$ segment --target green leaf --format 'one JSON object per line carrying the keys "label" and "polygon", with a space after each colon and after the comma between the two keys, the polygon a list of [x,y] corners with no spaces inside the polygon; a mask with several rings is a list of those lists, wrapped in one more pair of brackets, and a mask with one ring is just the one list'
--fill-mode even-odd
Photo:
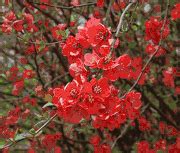
{"label": "green leaf", "polygon": [[65,38],[67,38],[70,32],[69,29],[66,29],[65,32],[66,36],[65,34]]}
{"label": "green leaf", "polygon": [[0,141],[0,149],[2,149],[4,147],[5,143],[4,141]]}
{"label": "green leaf", "polygon": [[75,14],[72,14],[71,17],[72,18],[69,20],[74,21],[79,17]]}
{"label": "green leaf", "polygon": [[139,30],[137,29],[139,28],[135,25],[132,25],[132,29],[135,31]]}
{"label": "green leaf", "polygon": [[36,132],[35,129],[31,128],[33,129],[30,129],[29,133],[33,135],[35,135]]}
{"label": "green leaf", "polygon": [[19,141],[25,138],[23,134],[17,134],[14,139],[15,141]]}
{"label": "green leaf", "polygon": [[47,103],[42,107],[44,108],[48,107],[55,106],[53,103],[49,102]]}
{"label": "green leaf", "polygon": [[45,47],[45,45],[44,41],[40,41],[39,45],[41,46],[39,47],[38,51],[42,51]]}
{"label": "green leaf", "polygon": [[23,39],[26,41],[28,41],[30,39],[31,35],[30,33],[26,33],[23,35]]}

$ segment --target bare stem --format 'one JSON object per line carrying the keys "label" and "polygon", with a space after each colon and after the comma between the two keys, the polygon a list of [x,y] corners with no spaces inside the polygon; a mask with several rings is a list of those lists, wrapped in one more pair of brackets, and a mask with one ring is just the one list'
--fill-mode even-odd
{"label": "bare stem", "polygon": [[119,21],[115,35],[115,40],[114,38],[111,46],[111,51],[109,55],[109,57],[111,57],[114,47],[116,41],[116,37],[117,38],[120,31],[122,27],[123,20],[125,16],[126,13],[129,9],[135,2],[130,2],[126,7],[123,12],[121,16],[120,17]]}
{"label": "bare stem", "polygon": [[82,7],[96,5],[96,2],[91,2],[84,4],[82,4],[74,6],[67,6],[55,5],[44,3],[35,2],[29,1],[29,3],[32,3],[38,5],[44,5],[48,7],[51,7],[63,9],[73,9]]}

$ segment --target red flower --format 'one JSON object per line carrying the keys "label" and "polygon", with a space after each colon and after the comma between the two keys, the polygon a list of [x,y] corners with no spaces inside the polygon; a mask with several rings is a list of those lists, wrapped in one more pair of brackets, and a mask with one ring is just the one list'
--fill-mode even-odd
{"label": "red flower", "polygon": [[17,31],[19,32],[23,30],[23,25],[24,21],[22,20],[17,20],[13,22],[13,28]]}
{"label": "red flower", "polygon": [[76,33],[76,38],[82,46],[82,47],[87,48],[89,48],[90,45],[87,39],[89,38],[86,36],[86,28],[82,27],[84,28],[79,29],[77,35]]}
{"label": "red flower", "polygon": [[76,6],[80,4],[79,1],[80,0],[71,0],[71,5]]}
{"label": "red flower", "polygon": [[62,153],[61,148],[57,146],[56,145],[54,152],[55,153]]}
{"label": "red flower", "polygon": [[142,105],[141,98],[141,94],[137,92],[131,92],[127,94],[125,99],[124,100],[125,104],[125,108],[127,112],[128,117],[133,120],[138,117],[140,112],[139,111],[139,110]]}
{"label": "red flower", "polygon": [[91,19],[87,21],[85,28],[86,28],[86,35],[88,39],[88,41],[91,45],[92,47],[96,47],[97,45],[99,46],[103,44],[108,44],[108,39],[110,39],[111,35],[110,31],[102,24],[101,24],[99,19],[93,18],[91,18]]}
{"label": "red flower", "polygon": [[167,148],[167,145],[166,140],[161,139],[159,140],[155,143],[155,150],[158,150],[156,151],[161,150],[165,152]]}
{"label": "red flower", "polygon": [[111,153],[111,149],[110,145],[103,143],[105,144],[102,144],[96,147],[94,147],[94,153]]}
{"label": "red flower", "polygon": [[22,101],[22,102],[26,104],[27,103],[32,105],[33,106],[37,105],[36,104],[36,99],[34,98],[30,98],[29,96],[25,96]]}
{"label": "red flower", "polygon": [[113,69],[113,68],[117,66],[117,63],[111,59],[109,59],[108,54],[107,56],[100,58],[100,60],[98,62],[98,68],[105,70]]}
{"label": "red flower", "polygon": [[97,0],[97,6],[99,7],[103,7],[104,5],[104,0]]}
{"label": "red flower", "polygon": [[[50,0],[40,0],[41,3],[49,4],[50,2]],[[47,6],[45,5],[40,5],[40,8],[44,10],[48,9],[47,8]]]}
{"label": "red flower", "polygon": [[14,95],[19,95],[22,90],[23,90],[24,86],[24,81],[22,80],[20,81],[18,81],[13,84],[13,88],[12,93]]}
{"label": "red flower", "polygon": [[166,86],[174,88],[175,86],[174,81],[174,77],[176,70],[175,68],[171,67],[169,67],[168,70],[164,70],[163,73],[163,77],[164,75],[163,81]]}
{"label": "red flower", "polygon": [[66,98],[66,100],[70,102],[70,103],[75,102],[79,101],[78,100],[78,98],[80,95],[81,88],[77,81],[73,80],[73,81],[69,83],[64,87],[64,92],[65,90],[64,95]]}
{"label": "red flower", "polygon": [[9,20],[6,19],[2,22],[4,23],[0,26],[2,31],[3,32],[9,34],[12,32],[12,27],[9,23]]}
{"label": "red flower", "polygon": [[42,140],[42,146],[46,148],[46,149],[50,151],[51,150],[56,147],[56,143],[61,137],[61,133],[58,133],[54,134],[46,134]]}
{"label": "red flower", "polygon": [[75,106],[67,106],[66,108],[63,112],[63,116],[66,122],[68,122],[72,123],[77,124],[84,118],[87,120],[89,119],[89,115],[85,109],[78,105],[73,105]]}
{"label": "red flower", "polygon": [[84,55],[84,61],[85,59],[84,63],[85,65],[90,67],[93,68],[97,68],[97,65],[100,58],[96,53],[88,53]]}
{"label": "red flower", "polygon": [[[152,43],[158,44],[160,40],[161,35],[161,31],[164,21],[165,20],[161,20],[160,22],[159,18],[155,17],[151,17],[150,20],[146,21],[145,23],[146,31],[145,29],[146,34],[145,39],[147,40],[151,40],[154,42]],[[167,23],[166,21],[165,26],[162,33],[162,38],[164,39],[169,35],[170,31],[168,25],[168,21]]]}
{"label": "red flower", "polygon": [[96,48],[98,49],[94,50],[99,56],[103,57],[107,56],[110,52],[110,46],[108,45],[104,45],[100,46],[100,48]]}
{"label": "red flower", "polygon": [[15,13],[13,11],[9,11],[11,12],[8,12],[5,16],[6,19],[10,21],[14,21],[16,18]]}
{"label": "red flower", "polygon": [[131,92],[127,94],[126,99],[127,101],[131,102],[132,106],[134,109],[138,109],[142,106],[141,99],[141,94],[138,92]]}
{"label": "red flower", "polygon": [[119,66],[117,66],[115,67],[113,69],[113,67],[110,69],[103,71],[103,76],[107,78],[111,81],[116,81],[119,77]]}
{"label": "red flower", "polygon": [[38,30],[38,28],[33,24],[28,24],[26,30],[29,32],[34,33],[32,32],[37,32]]}
{"label": "red flower", "polygon": [[69,67],[69,71],[72,77],[75,78],[78,76],[79,76],[83,79],[84,79],[85,82],[87,79],[88,72],[85,67],[83,62],[81,61],[83,60],[77,59],[75,63],[72,63]]}
{"label": "red flower", "polygon": [[141,131],[150,130],[151,126],[149,121],[145,120],[147,119],[145,118],[141,116],[141,117],[138,118],[139,124],[139,128]]}
{"label": "red flower", "polygon": [[58,25],[52,28],[51,30],[53,38],[60,40],[62,40],[63,36],[64,38],[65,32],[66,24],[58,24]]}
{"label": "red flower", "polygon": [[138,153],[148,153],[149,151],[149,145],[147,141],[140,141],[142,142],[138,142],[137,145],[137,149]]}
{"label": "red flower", "polygon": [[103,98],[108,97],[110,94],[110,89],[108,83],[108,79],[106,78],[102,78],[98,80],[97,81],[94,77],[88,85],[87,83],[86,90],[91,91],[91,93],[94,94],[92,95],[96,97]]}
{"label": "red flower", "polygon": [[28,24],[33,24],[34,20],[34,18],[31,14],[27,13],[24,13],[23,16],[25,20]]}
{"label": "red flower", "polygon": [[115,61],[120,65],[118,66],[119,78],[124,79],[128,79],[129,77],[130,72],[131,58],[130,59],[129,55],[125,54],[121,56]]}
{"label": "red flower", "polygon": [[172,20],[176,20],[180,18],[180,3],[177,3],[171,11],[171,16]]}
{"label": "red flower", "polygon": [[75,37],[71,36],[69,36],[66,41],[65,45],[63,47],[62,51],[63,55],[68,57],[69,62],[71,63],[77,59],[82,57],[82,49],[78,41]]}
{"label": "red flower", "polygon": [[35,53],[35,46],[32,44],[30,47],[29,45],[25,51],[26,54],[30,55],[34,53]]}
{"label": "red flower", "polygon": [[26,79],[30,79],[34,77],[35,73],[31,70],[24,70],[23,73],[23,78]]}
{"label": "red flower", "polygon": [[[157,50],[158,46],[159,45],[155,45],[149,44],[147,45],[145,50],[147,54],[151,55]],[[154,56],[157,57],[158,57],[162,55],[165,55],[166,51],[161,47],[159,47],[159,49],[156,55]]]}
{"label": "red flower", "polygon": [[97,135],[95,135],[90,138],[90,143],[95,146],[98,146],[100,144],[101,138]]}

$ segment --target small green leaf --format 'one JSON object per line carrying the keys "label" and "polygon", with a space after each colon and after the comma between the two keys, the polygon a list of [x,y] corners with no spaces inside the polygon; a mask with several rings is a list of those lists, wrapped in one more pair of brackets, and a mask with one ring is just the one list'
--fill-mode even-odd
{"label": "small green leaf", "polygon": [[33,135],[35,135],[36,132],[35,129],[31,128],[33,129],[30,129],[29,133]]}
{"label": "small green leaf", "polygon": [[139,30],[137,29],[139,28],[135,25],[132,25],[132,29],[135,31]]}
{"label": "small green leaf", "polygon": [[23,134],[17,134],[14,139],[15,141],[19,141],[25,138]]}
{"label": "small green leaf", "polygon": [[38,51],[42,51],[45,47],[45,45],[44,41],[40,41],[39,45],[41,46],[39,47]]}
{"label": "small green leaf", "polygon": [[0,149],[2,149],[4,147],[5,143],[4,141],[0,141]]}
{"label": "small green leaf", "polygon": [[66,32],[65,38],[67,38],[70,32],[69,29],[66,29],[65,34]]}
{"label": "small green leaf", "polygon": [[46,103],[43,107],[44,108],[54,106],[54,104],[50,102]]}

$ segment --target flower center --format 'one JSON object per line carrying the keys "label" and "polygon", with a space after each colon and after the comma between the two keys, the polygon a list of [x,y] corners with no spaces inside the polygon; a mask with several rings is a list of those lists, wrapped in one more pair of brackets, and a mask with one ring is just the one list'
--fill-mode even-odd
{"label": "flower center", "polygon": [[88,98],[89,102],[92,103],[94,102],[94,99],[92,95],[89,95]]}
{"label": "flower center", "polygon": [[102,92],[102,88],[98,85],[95,85],[93,89],[94,93],[98,94]]}
{"label": "flower center", "polygon": [[96,36],[96,40],[98,41],[99,40],[103,40],[104,37],[102,32],[99,32]]}
{"label": "flower center", "polygon": [[78,97],[77,96],[78,92],[76,89],[73,89],[70,91],[70,95],[74,98]]}

